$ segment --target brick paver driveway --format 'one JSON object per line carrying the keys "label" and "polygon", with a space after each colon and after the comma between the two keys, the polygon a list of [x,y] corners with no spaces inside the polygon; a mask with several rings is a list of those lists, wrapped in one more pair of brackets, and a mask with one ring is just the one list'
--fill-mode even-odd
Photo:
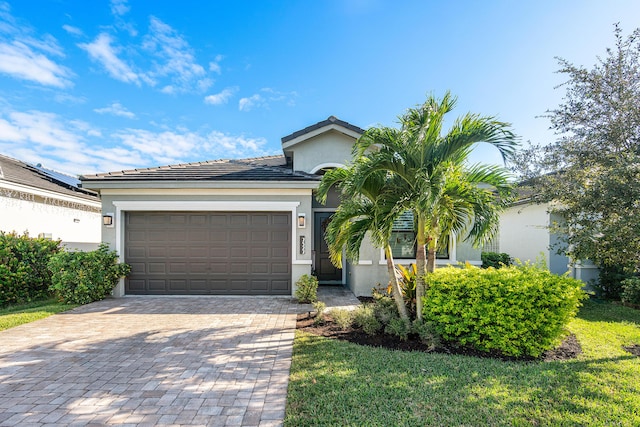
{"label": "brick paver driveway", "polygon": [[0,425],[143,424],[148,425],[282,425],[295,324],[295,313],[301,308],[285,298],[217,298],[131,297],[94,303],[32,323],[0,332]]}

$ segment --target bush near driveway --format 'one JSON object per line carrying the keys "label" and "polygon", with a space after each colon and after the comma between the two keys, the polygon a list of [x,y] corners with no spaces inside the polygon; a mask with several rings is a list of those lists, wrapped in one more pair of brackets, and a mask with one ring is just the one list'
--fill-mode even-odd
{"label": "bush near driveway", "polygon": [[107,245],[103,243],[97,250],[89,252],[60,252],[52,257],[48,265],[52,273],[52,283],[50,288],[61,301],[72,304],[85,304],[103,299],[109,295],[118,282],[120,278],[126,276],[130,271],[130,266],[126,264],[117,262],[118,257],[115,251],[110,251]]}
{"label": "bush near driveway", "polygon": [[10,233],[0,232],[0,307],[10,304],[27,302],[46,297],[49,293],[48,289],[52,275],[47,268],[47,264],[51,256],[61,250],[59,240],[49,240],[41,238],[32,238],[26,233],[20,236],[14,232]]}
{"label": "bush near driveway", "polygon": [[433,322],[436,330],[445,340],[458,342],[463,345],[469,345],[481,351],[498,351],[505,355],[518,357],[523,356],[536,357],[559,343],[570,320],[576,315],[580,302],[587,296],[582,290],[583,282],[567,277],[555,275],[546,270],[530,265],[482,269],[474,267],[461,269],[450,267],[439,269],[427,275],[428,287],[424,301],[424,320]]}

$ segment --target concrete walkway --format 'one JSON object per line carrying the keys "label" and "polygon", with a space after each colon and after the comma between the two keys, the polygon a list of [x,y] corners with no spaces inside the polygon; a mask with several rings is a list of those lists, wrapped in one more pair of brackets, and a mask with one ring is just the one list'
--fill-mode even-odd
{"label": "concrete walkway", "polygon": [[35,322],[0,332],[0,425],[169,425],[260,426],[281,425],[283,421],[296,317],[296,312],[305,310],[287,298],[231,297],[180,298],[176,297],[131,297],[97,302]]}

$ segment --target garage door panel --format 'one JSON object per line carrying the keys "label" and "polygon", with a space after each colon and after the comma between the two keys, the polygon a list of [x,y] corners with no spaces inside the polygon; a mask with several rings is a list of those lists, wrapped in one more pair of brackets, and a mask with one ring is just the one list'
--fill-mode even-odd
{"label": "garage door panel", "polygon": [[172,224],[186,224],[187,222],[187,218],[186,214],[173,214],[169,215],[169,223]]}
{"label": "garage door panel", "polygon": [[207,273],[209,269],[208,264],[209,263],[192,262],[189,266],[189,272],[192,274],[198,274]]}
{"label": "garage door panel", "polygon": [[167,233],[169,239],[174,242],[178,241],[179,242],[187,242],[188,240],[187,234],[186,230],[168,230]]}
{"label": "garage door panel", "polygon": [[248,232],[243,230],[244,231],[231,231],[229,236],[229,240],[232,242],[248,242],[249,233]]}
{"label": "garage door panel", "polygon": [[229,250],[226,246],[224,247],[214,247],[210,248],[210,258],[224,258],[224,259],[228,258],[229,254]]}
{"label": "garage door panel", "polygon": [[262,258],[266,258],[269,257],[269,252],[270,252],[268,247],[257,247],[253,246],[251,249],[251,257],[254,259]]}
{"label": "garage door panel", "polygon": [[275,258],[280,259],[287,258],[288,260],[289,256],[290,248],[286,247],[288,248],[272,248],[271,251],[271,258]]}
{"label": "garage door panel", "polygon": [[145,247],[133,246],[128,246],[126,252],[128,257],[139,258],[143,258],[146,256],[146,252]]}
{"label": "garage door panel", "polygon": [[166,265],[167,264],[163,263],[152,262],[147,264],[148,266],[148,273],[151,274],[165,274],[166,272]]}
{"label": "garage door panel", "polygon": [[289,239],[289,233],[285,231],[274,231],[272,232],[271,233],[271,241],[274,242],[281,242],[288,241]]}
{"label": "garage door panel", "polygon": [[275,274],[287,274],[291,273],[289,268],[291,266],[287,263],[272,263],[271,266],[272,266],[272,270],[271,272]]}
{"label": "garage door panel", "polygon": [[226,242],[227,240],[227,231],[223,230],[211,230],[213,231],[209,231],[209,240],[213,242]]}
{"label": "garage door panel", "polygon": [[[148,257],[151,258],[165,258],[167,255],[167,248],[163,246],[156,246],[152,247],[148,247]],[[142,258],[145,255],[141,255]]]}
{"label": "garage door panel", "polygon": [[268,274],[269,272],[269,265],[268,263],[264,263],[252,262],[250,265],[250,269],[252,274]]}
{"label": "garage door panel", "polygon": [[229,218],[231,220],[229,221],[230,225],[246,225],[249,223],[247,214],[231,214]]}
{"label": "garage door panel", "polygon": [[248,271],[248,263],[231,263],[229,273],[234,274],[246,274]]}
{"label": "garage door panel", "polygon": [[163,242],[167,240],[168,238],[168,234],[166,230],[151,230],[147,233],[148,241],[153,242]]}
{"label": "garage door panel", "polygon": [[269,224],[270,223],[269,218],[270,216],[267,214],[255,214],[251,216],[251,225],[265,226]]}
{"label": "garage door panel", "polygon": [[271,281],[271,290],[273,293],[284,294],[288,294],[290,289],[290,285],[288,281],[284,280],[275,280]]}
{"label": "garage door panel", "polygon": [[232,247],[229,252],[231,257],[234,258],[244,258],[248,257],[249,249],[250,248],[244,247]]}
{"label": "garage door panel", "polygon": [[150,291],[160,291],[164,292],[166,289],[167,281],[163,279],[149,279],[148,282],[148,287]]}
{"label": "garage door panel", "polygon": [[176,274],[186,274],[187,272],[187,263],[185,262],[173,262],[169,263],[169,273]]}
{"label": "garage door panel", "polygon": [[272,294],[291,295],[291,215],[287,213],[261,212],[256,213],[236,212],[134,212],[125,214],[125,259],[132,267],[132,272],[127,279],[125,292],[131,294]]}

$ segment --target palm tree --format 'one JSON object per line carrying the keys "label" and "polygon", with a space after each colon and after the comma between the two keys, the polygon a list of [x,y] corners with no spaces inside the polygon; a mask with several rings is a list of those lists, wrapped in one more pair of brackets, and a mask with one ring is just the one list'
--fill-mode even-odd
{"label": "palm tree", "polygon": [[358,260],[360,247],[368,232],[373,243],[378,247],[384,248],[387,262],[387,268],[393,296],[401,318],[408,323],[409,317],[397,276],[389,242],[393,221],[402,211],[398,212],[400,190],[394,186],[393,180],[389,179],[386,173],[382,172],[370,175],[366,181],[362,182],[356,192],[353,188],[354,171],[358,169],[356,160],[356,165],[346,168],[338,168],[330,170],[324,175],[317,191],[317,199],[324,204],[330,189],[335,187],[340,191],[341,201],[326,230],[325,238],[329,248],[330,258],[333,264],[338,267],[342,265],[343,248],[349,261]]}
{"label": "palm tree", "polygon": [[505,161],[517,147],[517,141],[508,124],[489,117],[469,113],[455,120],[451,129],[443,135],[442,130],[445,117],[455,106],[456,100],[448,91],[440,101],[431,95],[422,106],[410,109],[400,118],[400,130],[383,127],[368,129],[355,144],[354,153],[358,160],[352,187],[355,192],[366,183],[370,175],[385,172],[400,182],[405,196],[398,202],[402,207],[413,211],[416,224],[416,260],[418,275],[416,294],[418,319],[422,319],[422,299],[424,295],[426,274],[434,271],[436,251],[451,238],[468,233],[467,239],[478,245],[494,236],[499,218],[499,212],[506,206],[512,191],[507,170],[503,167],[477,164],[467,167],[468,158],[474,143],[485,142],[497,148]]}

